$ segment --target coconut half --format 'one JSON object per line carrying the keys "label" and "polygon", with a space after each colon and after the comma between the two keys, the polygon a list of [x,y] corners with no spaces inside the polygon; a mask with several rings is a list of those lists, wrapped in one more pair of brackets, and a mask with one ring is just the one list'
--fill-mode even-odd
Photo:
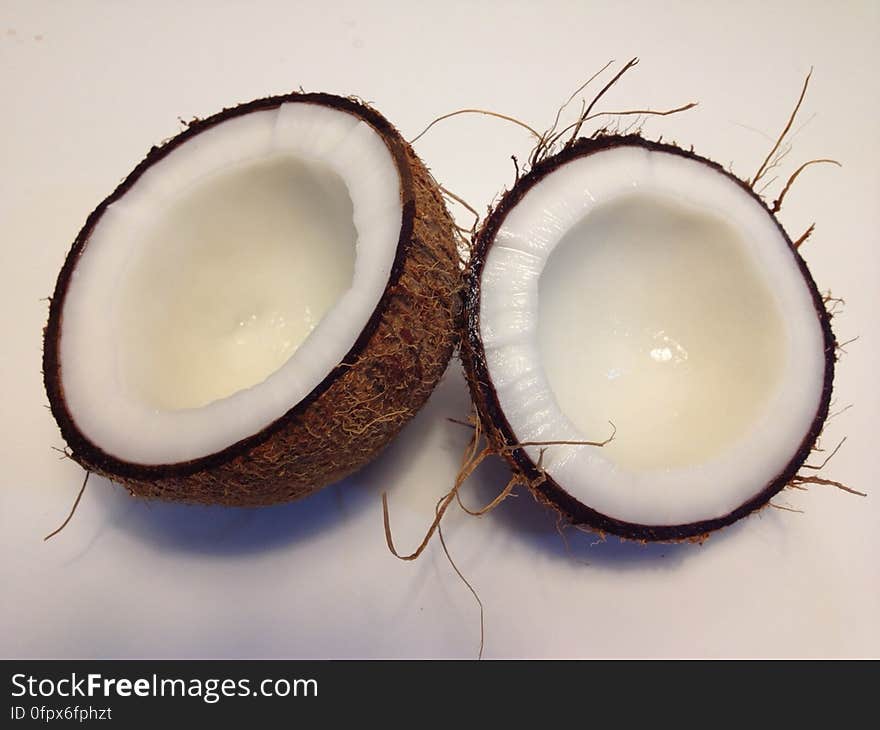
{"label": "coconut half", "polygon": [[454,347],[460,272],[452,222],[433,179],[394,127],[373,109],[357,101],[325,94],[293,94],[254,101],[197,122],[150,154],[90,216],[67,257],[52,298],[44,345],[44,375],[49,402],[73,457],[86,468],[122,483],[137,494],[165,499],[241,505],[267,504],[293,499],[347,475],[369,461],[422,405],[443,372]]}
{"label": "coconut half", "polygon": [[[500,200],[477,237],[466,290],[467,337],[461,352],[477,411],[491,442],[542,501],[576,524],[640,540],[671,540],[696,537],[731,523],[761,506],[790,481],[809,453],[827,416],[833,373],[835,342],[823,301],[805,264],[773,214],[751,188],[713,162],[675,147],[625,135],[582,139],[538,164]],[[613,429],[614,438],[603,447],[555,442],[603,441]]]}

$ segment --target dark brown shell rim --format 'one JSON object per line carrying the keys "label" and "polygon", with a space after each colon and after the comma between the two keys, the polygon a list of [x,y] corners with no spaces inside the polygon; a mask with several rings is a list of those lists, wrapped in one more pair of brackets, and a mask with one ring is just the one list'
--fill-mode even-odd
{"label": "dark brown shell rim", "polygon": [[[43,366],[44,382],[51,410],[72,453],[105,472],[129,479],[151,480],[174,476],[185,476],[229,462],[263,443],[302,413],[322,394],[358,359],[385,313],[402,272],[411,244],[415,212],[413,177],[406,154],[405,145],[398,131],[377,111],[356,99],[329,94],[293,92],[289,94],[262,98],[227,109],[203,120],[196,120],[179,134],[161,145],[153,147],[146,156],[120,184],[89,216],[76,238],[60,272],[50,304],[48,321],[44,331]],[[155,465],[147,465],[126,461],[104,451],[80,430],[67,406],[62,387],[59,345],[64,301],[71,276],[94,228],[108,207],[123,196],[150,167],[181,145],[201,133],[221,123],[248,113],[273,109],[290,102],[317,104],[352,114],[370,125],[382,137],[393,157],[400,176],[401,187],[402,221],[395,257],[388,283],[381,298],[360,335],[341,362],[303,399],[280,417],[258,432],[210,455],[183,462]]]}
{"label": "dark brown shell rim", "polygon": [[470,389],[480,417],[489,432],[495,434],[500,447],[519,442],[499,403],[486,362],[480,334],[480,309],[481,275],[487,254],[506,216],[538,181],[570,161],[615,147],[629,146],[681,156],[701,163],[734,181],[764,209],[777,226],[798,266],[809,289],[824,334],[825,374],[820,402],[810,428],[787,466],[751,498],[729,513],[717,518],[679,525],[648,525],[623,521],[599,512],[574,498],[548,474],[540,472],[524,449],[509,449],[504,452],[512,467],[526,478],[539,501],[554,507],[573,524],[635,540],[654,541],[673,541],[698,538],[734,522],[765,505],[791,481],[809,455],[827,417],[833,385],[836,342],[822,297],[805,263],[777,218],[751,187],[715,162],[677,146],[645,139],[638,135],[608,135],[594,138],[581,138],[557,154],[538,163],[504,194],[484,223],[476,239],[465,286],[465,332],[463,341],[462,356]]}

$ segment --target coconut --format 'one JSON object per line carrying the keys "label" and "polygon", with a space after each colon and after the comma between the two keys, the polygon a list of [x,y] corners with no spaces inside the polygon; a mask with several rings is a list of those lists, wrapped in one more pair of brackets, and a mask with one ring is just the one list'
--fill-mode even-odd
{"label": "coconut", "polygon": [[72,457],[86,469],[126,486],[134,495],[167,500],[234,505],[262,505],[296,499],[354,472],[374,457],[423,404],[444,371],[455,345],[461,275],[453,224],[434,179],[395,128],[375,110],[358,100],[319,93],[295,93],[252,101],[198,122],[151,152],[91,214],[76,239],[57,280],[44,337],[44,379],[49,402]]}
{"label": "coconut", "polygon": [[717,164],[690,151],[637,136],[604,134],[570,141],[558,154],[539,159],[490,212],[477,236],[466,282],[463,362],[479,420],[492,450],[506,457],[516,481],[528,484],[535,497],[575,525],[639,540],[697,539],[758,509],[793,480],[814,445],[828,413],[834,369],[835,341],[827,311],[807,266],[771,209],[748,185]]}

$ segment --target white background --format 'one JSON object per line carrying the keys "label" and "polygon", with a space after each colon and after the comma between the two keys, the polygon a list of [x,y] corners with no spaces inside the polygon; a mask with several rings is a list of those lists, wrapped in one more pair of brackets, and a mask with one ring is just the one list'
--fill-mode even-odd
{"label": "white background", "polygon": [[[811,64],[816,69],[784,175],[809,158],[833,156],[845,166],[808,169],[790,194],[782,218],[794,236],[816,220],[817,232],[803,250],[820,285],[847,299],[847,308],[835,322],[841,340],[860,335],[840,364],[836,406],[855,405],[828,426],[827,443],[850,437],[826,474],[872,493],[865,500],[823,486],[781,498],[804,514],[768,509],[699,545],[635,545],[568,532],[568,553],[550,515],[524,493],[481,520],[452,513],[446,527],[451,550],[487,608],[487,657],[729,656],[880,656],[880,494],[877,490],[877,416],[880,157],[877,138],[880,7],[876,2],[513,2],[57,3],[0,1],[0,347],[2,484],[0,491],[0,656],[298,657],[474,657],[478,641],[478,609],[435,545],[415,564],[396,561],[384,545],[379,494],[389,490],[395,531],[402,548],[415,545],[431,518],[434,500],[450,486],[467,433],[444,419],[465,416],[469,405],[456,360],[430,402],[387,452],[361,474],[300,503],[262,510],[214,509],[138,502],[107,482],[93,477],[72,525],[48,544],[40,539],[66,516],[83,476],[80,469],[50,449],[64,445],[48,410],[40,376],[41,334],[48,296],[68,248],[86,216],[155,143],[177,132],[183,119],[296,87],[363,96],[411,137],[436,115],[470,105],[496,110],[544,128],[568,93],[608,60],[643,59],[608,96],[604,108],[667,107],[697,99],[698,110],[650,122],[646,127],[751,176],[782,126]],[[415,146],[440,181],[482,209],[513,176],[510,154],[527,155],[531,142],[522,130],[495,119],[468,117],[439,124]],[[472,504],[488,501],[507,480],[503,466],[483,467],[464,493]]]}

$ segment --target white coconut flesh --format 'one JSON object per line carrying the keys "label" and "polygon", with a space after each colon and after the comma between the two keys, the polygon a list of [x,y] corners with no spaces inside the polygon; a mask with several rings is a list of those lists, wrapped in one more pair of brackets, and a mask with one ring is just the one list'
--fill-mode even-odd
{"label": "white coconut flesh", "polygon": [[[616,438],[606,446],[554,445],[545,449],[541,465],[557,484],[583,504],[611,518],[640,525],[679,525],[725,516],[761,491],[788,465],[809,431],[819,406],[825,374],[824,337],[809,289],[791,251],[771,215],[739,184],[703,163],[683,156],[634,146],[619,146],[572,160],[539,180],[506,216],[487,255],[481,279],[480,329],[487,365],[499,404],[518,441],[602,441],[616,425]],[[534,463],[541,459],[541,446],[525,447]]]}
{"label": "white coconut flesh", "polygon": [[381,136],[369,125],[350,113],[310,103],[295,102],[230,118],[189,139],[152,166],[100,218],[77,265],[64,301],[60,348],[62,384],[67,407],[80,430],[99,448],[124,461],[145,464],[177,463],[209,455],[265,428],[307,396],[345,356],[366,326],[389,281],[402,223],[401,184],[395,161]]}

